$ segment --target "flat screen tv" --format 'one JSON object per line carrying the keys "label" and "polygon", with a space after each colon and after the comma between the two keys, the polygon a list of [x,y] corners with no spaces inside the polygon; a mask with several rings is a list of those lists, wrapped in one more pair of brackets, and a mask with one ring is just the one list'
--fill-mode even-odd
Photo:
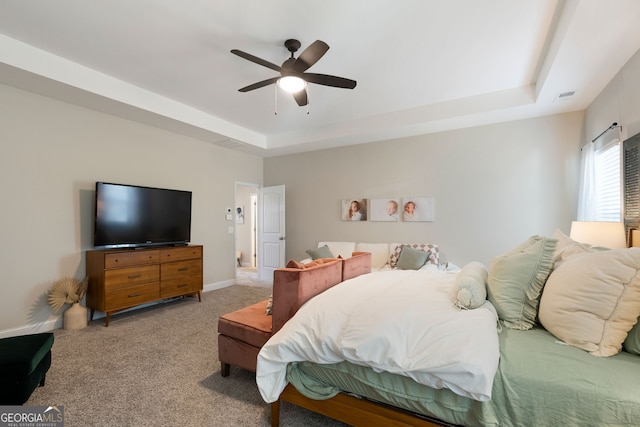
{"label": "flat screen tv", "polygon": [[95,196],[94,246],[107,248],[187,245],[190,239],[192,192],[186,191],[157,188],[101,182],[96,182]]}

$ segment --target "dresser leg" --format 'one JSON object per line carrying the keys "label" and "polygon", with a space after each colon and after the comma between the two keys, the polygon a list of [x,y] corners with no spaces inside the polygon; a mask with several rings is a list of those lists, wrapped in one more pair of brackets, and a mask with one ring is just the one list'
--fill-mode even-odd
{"label": "dresser leg", "polygon": [[109,325],[111,313],[107,312],[106,314],[105,327],[108,327]]}
{"label": "dresser leg", "polygon": [[201,302],[201,293],[199,290],[197,293],[199,302]]}

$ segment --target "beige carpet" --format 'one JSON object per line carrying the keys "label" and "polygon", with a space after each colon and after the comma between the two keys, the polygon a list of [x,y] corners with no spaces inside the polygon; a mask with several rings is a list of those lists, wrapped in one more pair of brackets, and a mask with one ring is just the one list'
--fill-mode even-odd
{"label": "beige carpet", "polygon": [[236,267],[236,284],[241,285],[256,286],[267,287],[271,288],[271,283],[269,282],[259,281],[257,278],[257,269],[253,267]]}
{"label": "beige carpet", "polygon": [[[217,320],[220,315],[267,298],[271,292],[271,287],[262,283],[255,283],[263,286],[236,285],[204,294],[201,304],[194,298],[183,298],[141,309],[114,315],[108,328],[104,327],[104,319],[95,320],[85,329],[74,331],[56,330],[52,352],[53,360],[44,387],[37,388],[26,405],[64,405],[66,427],[84,426],[270,426],[270,408],[261,399],[255,383],[255,374],[238,368],[232,368],[230,377],[220,377],[220,366],[217,356]],[[284,402],[281,411],[281,426],[344,426],[342,424]]]}

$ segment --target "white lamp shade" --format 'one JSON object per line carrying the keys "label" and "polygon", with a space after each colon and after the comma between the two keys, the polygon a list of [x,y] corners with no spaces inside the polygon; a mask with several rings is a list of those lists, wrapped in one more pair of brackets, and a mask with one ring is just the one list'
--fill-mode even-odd
{"label": "white lamp shade", "polygon": [[305,88],[305,81],[299,77],[291,76],[286,76],[279,79],[277,83],[279,87],[286,91],[286,92],[293,93],[300,91]]}
{"label": "white lamp shade", "polygon": [[582,221],[573,221],[571,227],[570,236],[574,241],[612,249],[617,248],[626,248],[626,238],[624,224],[621,222],[604,222]]}

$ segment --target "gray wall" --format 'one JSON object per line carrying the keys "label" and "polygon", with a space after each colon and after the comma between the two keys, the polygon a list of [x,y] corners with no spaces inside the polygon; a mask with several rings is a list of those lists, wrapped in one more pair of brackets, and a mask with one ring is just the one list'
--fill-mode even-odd
{"label": "gray wall", "polygon": [[[436,243],[449,260],[460,266],[475,259],[488,265],[493,257],[513,247],[533,234],[549,235],[557,228],[567,233],[576,214],[579,160],[583,113],[572,113],[445,132],[382,142],[265,159],[265,185],[285,184],[286,190],[287,258],[300,259],[305,257],[304,250],[322,241]],[[340,200],[351,198],[383,198],[405,196],[433,196],[435,201],[435,221],[422,223],[354,222],[342,221],[340,217]]]}
{"label": "gray wall", "polygon": [[622,130],[617,134],[618,130],[612,130],[602,137],[609,140],[617,136],[623,140],[640,132],[640,51],[638,51],[591,104],[585,112],[585,144],[590,141],[615,122],[622,126]]}
{"label": "gray wall", "polygon": [[0,337],[40,330],[48,330],[59,324],[60,315],[54,315],[46,302],[47,292],[54,281],[65,276],[74,276],[80,279],[85,275],[85,251],[92,248],[93,194],[95,181],[105,181],[193,191],[192,243],[204,245],[204,285],[222,286],[232,283],[235,276],[234,234],[228,234],[228,227],[235,223],[225,221],[225,206],[234,206],[235,181],[241,181],[262,184],[263,163],[261,158],[224,148],[169,132],[5,86],[0,85],[0,196],[1,203],[0,244]]}
{"label": "gray wall", "polygon": [[[225,206],[235,206],[235,182],[271,185],[285,184],[287,189],[287,258],[305,258],[304,250],[322,240],[348,240],[368,242],[432,242],[439,245],[450,261],[461,265],[474,259],[488,264],[492,258],[534,234],[550,234],[557,228],[567,232],[576,213],[578,186],[578,148],[616,121],[623,126],[622,139],[640,131],[640,52],[635,55],[583,114],[572,113],[289,156],[265,159],[222,148],[176,134],[0,85],[0,242],[0,267],[4,273],[0,286],[0,337],[50,329],[60,324],[60,315],[54,315],[45,301],[51,282],[68,275],[84,277],[84,251],[91,249],[93,187],[97,180],[190,190],[194,193],[192,241],[205,246],[204,281],[208,288],[230,284],[234,279],[235,241],[224,215]],[[354,197],[375,198],[432,195],[435,199],[435,221],[431,223],[344,222],[340,220],[340,200]]]}

